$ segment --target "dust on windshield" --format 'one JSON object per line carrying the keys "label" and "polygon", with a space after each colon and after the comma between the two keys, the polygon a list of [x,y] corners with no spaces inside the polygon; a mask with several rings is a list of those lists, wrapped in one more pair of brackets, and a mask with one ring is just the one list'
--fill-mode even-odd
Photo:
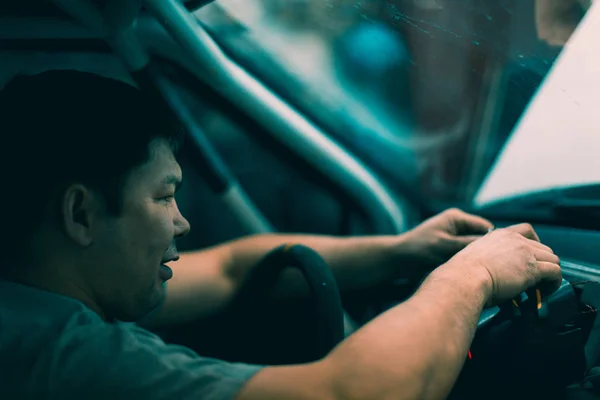
{"label": "dust on windshield", "polygon": [[232,57],[286,100],[314,121],[388,179],[416,190],[420,196],[460,205],[469,202],[534,94],[590,6],[591,0],[250,0],[219,0],[196,11],[195,15]]}

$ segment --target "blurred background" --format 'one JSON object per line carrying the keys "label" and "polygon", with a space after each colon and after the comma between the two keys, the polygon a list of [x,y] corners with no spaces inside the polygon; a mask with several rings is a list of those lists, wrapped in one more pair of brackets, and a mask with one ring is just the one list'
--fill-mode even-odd
{"label": "blurred background", "polygon": [[[197,10],[195,15],[230,55],[288,101],[360,156],[373,168],[394,182],[402,182],[419,196],[445,204],[469,204],[498,153],[563,47],[591,4],[590,0],[229,0],[219,0]],[[214,116],[213,127],[219,129],[219,118]]]}

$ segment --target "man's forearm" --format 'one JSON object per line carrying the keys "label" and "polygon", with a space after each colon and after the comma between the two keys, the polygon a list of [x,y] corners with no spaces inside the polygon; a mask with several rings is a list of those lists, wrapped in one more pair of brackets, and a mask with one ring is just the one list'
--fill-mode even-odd
{"label": "man's forearm", "polygon": [[352,336],[331,354],[331,360],[345,394],[351,399],[354,394],[365,393],[360,398],[415,398],[438,399],[445,398],[453,385],[464,363],[482,310],[490,293],[489,276],[474,276],[480,269],[446,265],[431,274],[412,298],[377,318]]}
{"label": "man's forearm", "polygon": [[[301,244],[311,248],[321,255],[331,268],[341,290],[351,290],[368,288],[401,276],[403,270],[400,264],[404,260],[409,264],[410,250],[403,245],[402,236],[342,237],[284,234],[263,234],[240,239],[229,244],[229,248],[232,255],[228,273],[235,277],[235,281],[242,282],[247,275],[260,261],[267,253],[282,244]],[[289,269],[284,272],[276,290],[276,294],[291,295],[302,293],[306,288],[304,281],[297,270]],[[406,265],[404,269],[407,275],[411,273],[410,265]]]}
{"label": "man's forearm", "polygon": [[[174,274],[168,285],[166,302],[162,308],[143,322],[146,327],[153,327],[184,322],[214,314],[228,304],[253,268],[273,249],[283,244],[302,244],[314,249],[323,257],[331,268],[341,289],[348,290],[367,288],[396,277],[403,268],[391,260],[409,259],[410,249],[402,246],[402,236],[386,237],[379,236],[373,237],[342,238],[310,235],[269,234],[246,237],[208,249],[183,253],[180,260],[172,265]],[[297,270],[287,268],[276,286],[273,294],[288,297],[305,293],[307,288],[303,278]],[[405,271],[411,270],[407,265]]]}
{"label": "man's forearm", "polygon": [[491,290],[489,275],[482,274],[479,268],[464,268],[454,265],[446,265],[433,272],[412,298],[378,317],[344,341],[323,360],[313,365],[283,368],[274,367],[265,369],[254,378],[240,394],[239,400],[291,398],[344,399],[350,400],[373,399],[442,399],[448,395],[462,367],[475,331],[479,316]]}

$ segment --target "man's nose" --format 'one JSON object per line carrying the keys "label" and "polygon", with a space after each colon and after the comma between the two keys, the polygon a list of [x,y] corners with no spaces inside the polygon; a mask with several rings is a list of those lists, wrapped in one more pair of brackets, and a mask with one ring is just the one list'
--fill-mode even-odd
{"label": "man's nose", "polygon": [[175,237],[182,237],[188,234],[191,228],[189,223],[187,219],[182,215],[178,208],[177,208],[175,217],[174,221],[175,229]]}
{"label": "man's nose", "polygon": [[188,221],[180,214],[180,218],[176,221],[176,228],[175,237],[182,237],[188,234],[190,230],[190,225]]}
{"label": "man's nose", "polygon": [[182,237],[188,234],[191,228],[189,223],[185,217],[182,216],[184,215],[179,214],[179,218],[176,222],[176,232],[175,236],[178,237]]}

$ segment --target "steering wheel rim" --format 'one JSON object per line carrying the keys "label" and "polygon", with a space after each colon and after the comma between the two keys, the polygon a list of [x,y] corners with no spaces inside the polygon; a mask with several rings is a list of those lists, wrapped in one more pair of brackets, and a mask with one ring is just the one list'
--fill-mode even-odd
{"label": "steering wheel rim", "polygon": [[312,307],[316,316],[317,346],[316,353],[318,357],[323,357],[345,338],[345,316],[338,286],[329,266],[318,253],[306,246],[294,244],[289,244],[277,247],[265,256],[258,265],[254,267],[243,286],[238,293],[233,303],[247,310],[257,309],[263,301],[267,301],[266,297],[276,284],[283,270],[287,268],[296,268],[303,274],[311,293]]}

